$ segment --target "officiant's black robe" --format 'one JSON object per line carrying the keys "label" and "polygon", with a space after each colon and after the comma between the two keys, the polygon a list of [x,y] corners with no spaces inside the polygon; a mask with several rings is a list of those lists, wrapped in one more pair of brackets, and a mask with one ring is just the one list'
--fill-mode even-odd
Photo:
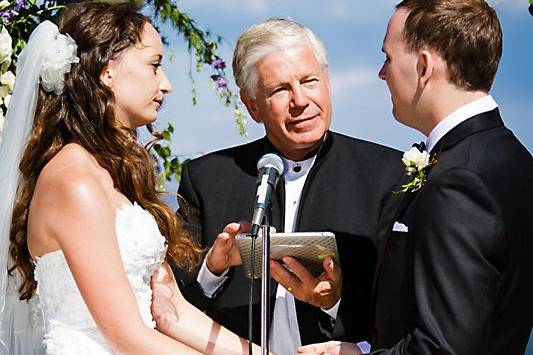
{"label": "officiant's black robe", "polygon": [[[301,197],[295,231],[331,231],[335,233],[344,278],[341,304],[335,321],[317,307],[296,301],[299,328],[303,344],[328,340],[332,338],[355,341],[368,340],[370,336],[370,297],[377,252],[376,247],[379,215],[384,202],[390,197],[403,172],[400,152],[385,147],[328,131],[327,137],[307,178]],[[263,138],[248,144],[215,152],[189,162],[183,166],[179,193],[183,198],[179,213],[204,247],[210,247],[226,224],[244,219],[251,220],[256,191],[257,161],[264,154],[275,150],[267,139]],[[242,267],[234,267],[228,274],[229,278],[213,299],[204,298],[195,280],[197,276],[176,272],[186,298],[218,322],[243,337],[247,337],[247,312],[249,281],[244,275]],[[278,231],[282,231],[284,211],[284,182],[280,182],[272,202],[273,224]],[[259,308],[255,307],[254,341],[258,342],[260,338]],[[255,302],[260,303],[260,283],[256,283]],[[275,295],[276,282],[273,282],[271,296]]]}

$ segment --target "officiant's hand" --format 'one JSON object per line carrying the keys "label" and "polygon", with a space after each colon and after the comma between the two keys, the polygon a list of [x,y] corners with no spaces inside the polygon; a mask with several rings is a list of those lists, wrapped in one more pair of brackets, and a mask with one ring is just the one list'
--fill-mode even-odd
{"label": "officiant's hand", "polygon": [[299,300],[323,309],[328,309],[334,306],[338,302],[341,297],[342,283],[342,273],[339,266],[335,264],[331,257],[326,257],[323,261],[324,271],[317,277],[313,276],[306,268],[293,257],[284,257],[283,262],[288,265],[293,272],[289,271],[278,262],[271,259],[270,266],[271,276],[280,284],[291,293]]}
{"label": "officiant's hand", "polygon": [[303,346],[298,349],[298,354],[319,355],[361,355],[363,354],[360,349],[356,344],[352,343],[343,342],[337,341],[329,341],[327,342],[307,345]]}
{"label": "officiant's hand", "polygon": [[251,228],[250,223],[243,221],[236,223],[230,223],[224,228],[223,232],[218,235],[213,245],[206,254],[206,265],[211,272],[216,275],[219,275],[229,268],[241,264],[241,259],[235,238],[237,234],[249,232]]}

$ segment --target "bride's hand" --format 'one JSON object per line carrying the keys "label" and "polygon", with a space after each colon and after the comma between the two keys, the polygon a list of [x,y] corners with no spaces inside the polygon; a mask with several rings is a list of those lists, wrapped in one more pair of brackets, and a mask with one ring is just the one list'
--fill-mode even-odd
{"label": "bride's hand", "polygon": [[170,267],[167,263],[163,263],[154,273],[151,278],[152,298],[151,312],[156,324],[156,329],[165,334],[171,336],[178,325],[189,305],[182,295],[178,287],[172,271]]}

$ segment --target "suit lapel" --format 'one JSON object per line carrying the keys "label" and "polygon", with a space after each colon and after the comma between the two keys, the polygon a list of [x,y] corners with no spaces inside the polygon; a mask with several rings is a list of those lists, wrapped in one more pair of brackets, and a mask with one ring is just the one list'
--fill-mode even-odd
{"label": "suit lapel", "polygon": [[299,205],[296,214],[296,219],[294,225],[294,231],[300,231],[301,216],[304,215],[304,210],[306,206],[314,208],[314,206],[308,206],[305,200],[309,199],[309,192],[310,186],[315,176],[319,170],[325,159],[328,153],[331,149],[333,144],[333,134],[329,131],[327,131],[324,143],[321,145],[316,153],[316,158],[314,163],[309,172],[301,192]]}
{"label": "suit lapel", "polygon": [[[380,230],[378,233],[378,257],[376,265],[372,290],[372,300],[375,300],[375,293],[384,257],[394,224],[403,213],[409,204],[414,198],[419,191],[403,193],[390,192],[396,194],[388,202],[384,208],[382,215],[380,226]],[[402,186],[411,178],[405,174],[400,183],[395,191],[400,191]]]}

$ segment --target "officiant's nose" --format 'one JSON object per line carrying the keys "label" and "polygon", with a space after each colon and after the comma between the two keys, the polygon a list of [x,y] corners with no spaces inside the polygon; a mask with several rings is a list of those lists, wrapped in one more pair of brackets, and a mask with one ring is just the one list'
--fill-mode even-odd
{"label": "officiant's nose", "polygon": [[291,100],[289,104],[291,110],[296,110],[300,111],[305,109],[309,104],[309,99],[307,96],[303,87],[299,85],[296,85],[292,90],[292,95]]}

